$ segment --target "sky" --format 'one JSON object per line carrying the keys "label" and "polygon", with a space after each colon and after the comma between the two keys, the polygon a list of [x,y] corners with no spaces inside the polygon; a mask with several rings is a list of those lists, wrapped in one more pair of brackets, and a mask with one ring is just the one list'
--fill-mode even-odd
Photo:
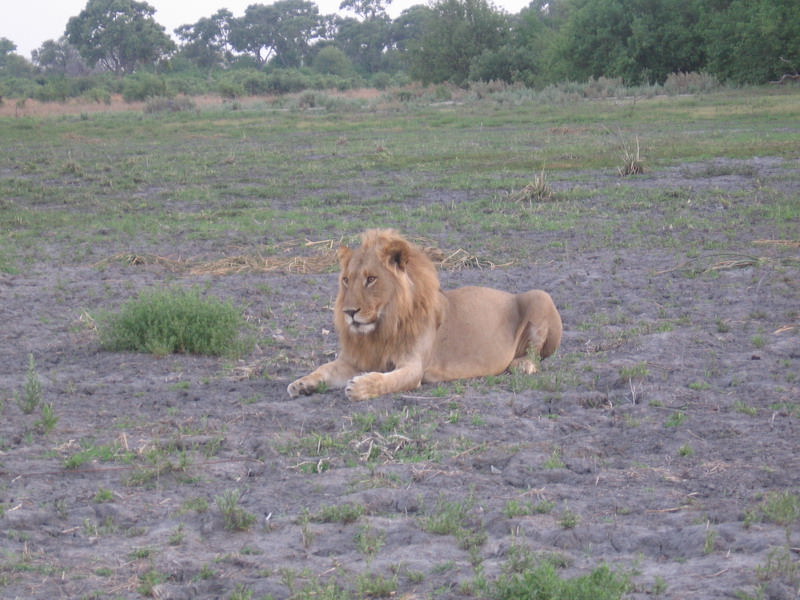
{"label": "sky", "polygon": [[[51,39],[56,40],[62,36],[69,18],[78,15],[86,5],[87,0],[0,0],[0,22],[0,38],[7,38],[17,45],[17,53],[30,60],[31,51],[40,47],[44,41]],[[247,6],[251,4],[271,4],[271,0],[176,0],[146,0],[156,11],[154,17],[157,22],[165,27],[167,33],[173,36],[173,30],[184,24],[193,24],[203,17],[209,17],[222,8],[227,8],[236,16],[242,16]],[[495,0],[492,4],[512,14],[517,13],[529,4],[531,0]],[[394,18],[406,8],[415,4],[427,4],[426,0],[394,0],[387,11]],[[336,13],[341,0],[315,0],[322,15]]]}

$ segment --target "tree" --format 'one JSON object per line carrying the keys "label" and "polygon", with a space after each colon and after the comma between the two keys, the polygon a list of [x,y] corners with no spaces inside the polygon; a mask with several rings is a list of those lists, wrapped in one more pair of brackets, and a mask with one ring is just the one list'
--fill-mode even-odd
{"label": "tree", "polygon": [[546,23],[546,8],[534,6],[535,2],[511,18],[509,39],[502,47],[485,49],[471,64],[470,80],[500,80],[510,83],[520,83],[532,87],[540,83],[546,58],[545,53],[551,35]]}
{"label": "tree", "polygon": [[45,41],[38,49],[32,51],[32,61],[43,73],[70,76],[88,75],[89,70],[77,49],[68,42],[63,36],[58,41],[50,40]]}
{"label": "tree", "polygon": [[359,16],[365,21],[376,18],[381,18],[386,16],[386,7],[391,4],[391,0],[357,0],[342,0],[339,7],[340,10],[348,10],[353,12]]}
{"label": "tree", "polygon": [[425,5],[421,4],[417,4],[405,9],[396,19],[392,21],[390,38],[392,48],[403,53],[407,52],[413,45],[419,43],[422,38],[426,28],[427,24],[433,15],[432,9]]}
{"label": "tree", "polygon": [[411,48],[411,76],[425,83],[435,83],[450,81],[459,85],[464,83],[469,75],[471,63],[485,51],[494,48],[502,47],[508,38],[509,28],[508,20],[505,14],[500,12],[485,0],[439,0],[431,9],[430,15],[425,24],[422,36]]}
{"label": "tree", "polygon": [[305,63],[310,53],[311,42],[322,35],[324,31],[323,22],[315,3],[305,0],[280,0],[270,5],[256,4],[248,6],[243,17],[234,20],[231,24],[230,41],[234,49],[250,54],[260,66],[272,60],[280,67],[299,67]]}
{"label": "tree", "polygon": [[183,25],[173,31],[184,44],[181,49],[181,54],[199,66],[205,68],[211,68],[226,64],[231,58],[230,33],[233,15],[228,9],[221,9],[209,18],[202,18],[193,25]]}
{"label": "tree", "polygon": [[23,77],[29,75],[32,70],[31,64],[23,57],[15,52],[17,48],[16,44],[4,37],[0,39],[0,75],[7,75],[15,77]]}
{"label": "tree", "polygon": [[670,72],[698,70],[703,64],[702,39],[697,26],[700,15],[701,0],[572,0],[567,7],[568,15],[560,34],[557,52],[566,68],[563,77],[582,80],[592,77],[620,77],[628,84],[663,82]]}
{"label": "tree", "polygon": [[387,15],[370,17],[362,21],[349,17],[336,19],[335,45],[341,49],[359,71],[365,74],[375,73],[383,69],[385,54],[391,40],[391,21]]}
{"label": "tree", "polygon": [[138,2],[134,0],[89,0],[84,10],[79,15],[69,19],[65,34],[69,43],[76,47],[84,59],[92,67],[98,64],[117,75],[133,73],[139,65],[153,65],[175,49],[175,44],[166,34],[163,26],[156,23],[153,17],[156,9],[145,2]]}
{"label": "tree", "polygon": [[800,4],[795,0],[732,0],[708,16],[706,51],[708,55],[708,69],[721,79],[739,83],[762,83],[777,79],[783,74],[800,71]]}

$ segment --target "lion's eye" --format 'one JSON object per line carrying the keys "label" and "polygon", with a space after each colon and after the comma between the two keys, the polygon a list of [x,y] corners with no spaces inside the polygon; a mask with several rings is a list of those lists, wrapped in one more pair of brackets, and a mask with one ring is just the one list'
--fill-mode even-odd
{"label": "lion's eye", "polygon": [[365,285],[368,286],[372,285],[377,279],[377,277],[375,276],[367,276],[366,278]]}
{"label": "lion's eye", "polygon": [[347,277],[342,277],[341,280],[342,283],[346,288],[349,282],[349,278]]}

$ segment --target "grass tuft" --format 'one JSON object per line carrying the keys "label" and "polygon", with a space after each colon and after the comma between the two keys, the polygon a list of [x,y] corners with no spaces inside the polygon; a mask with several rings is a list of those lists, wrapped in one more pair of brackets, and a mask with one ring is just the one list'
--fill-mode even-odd
{"label": "grass tuft", "polygon": [[225,528],[230,531],[247,531],[256,522],[256,516],[242,508],[239,504],[241,497],[241,491],[237,489],[230,489],[215,498],[215,502],[223,517]]}
{"label": "grass tuft", "polygon": [[22,396],[18,402],[21,410],[26,414],[32,414],[42,402],[43,397],[42,386],[36,367],[36,363],[33,354],[29,354],[28,366],[25,385],[23,389]]}
{"label": "grass tuft", "polygon": [[622,153],[622,158],[623,162],[622,166],[618,167],[618,172],[621,177],[633,175],[643,174],[645,170],[643,160],[640,154],[640,147],[638,135],[635,140],[636,145],[635,150],[631,148],[626,144],[623,144]]}
{"label": "grass tuft", "polygon": [[535,176],[533,180],[518,192],[513,194],[513,198],[520,202],[527,203],[530,207],[537,203],[549,201],[553,199],[554,193],[552,188],[548,181],[544,168]]}

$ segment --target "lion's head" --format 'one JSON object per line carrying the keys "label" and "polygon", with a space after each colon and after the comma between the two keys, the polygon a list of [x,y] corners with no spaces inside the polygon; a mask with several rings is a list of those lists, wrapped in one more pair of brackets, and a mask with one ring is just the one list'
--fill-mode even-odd
{"label": "lion's head", "polygon": [[362,245],[355,250],[342,246],[338,252],[341,269],[338,294],[335,307],[335,321],[343,351],[362,370],[386,370],[392,368],[397,357],[410,351],[420,334],[436,327],[440,317],[442,299],[435,267],[424,253],[393,230],[369,230],[362,236]]}

